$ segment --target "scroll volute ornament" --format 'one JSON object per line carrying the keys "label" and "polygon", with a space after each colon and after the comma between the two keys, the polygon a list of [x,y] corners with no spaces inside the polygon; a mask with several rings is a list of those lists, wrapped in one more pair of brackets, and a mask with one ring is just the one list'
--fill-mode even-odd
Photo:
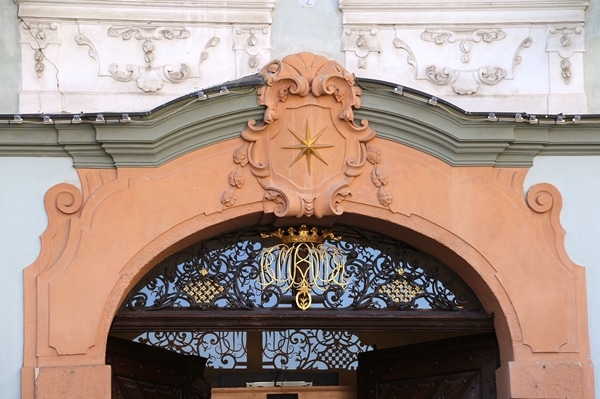
{"label": "scroll volute ornament", "polygon": [[375,132],[368,127],[368,122],[362,119],[360,126],[355,124],[353,108],[359,108],[361,90],[355,83],[354,76],[336,62],[310,53],[300,53],[268,64],[261,71],[265,84],[258,89],[258,104],[266,107],[262,124],[250,119],[247,129],[240,134],[245,143],[235,151],[233,159],[237,166],[229,175],[230,189],[223,194],[221,201],[226,206],[232,206],[236,200],[237,191],[243,188],[245,165],[265,191],[264,200],[274,205],[273,212],[278,216],[314,216],[319,217],[342,214],[341,203],[352,194],[351,185],[354,178],[362,173],[365,166],[370,163],[383,174],[380,166],[367,161],[371,146],[367,149],[367,143],[375,137]]}

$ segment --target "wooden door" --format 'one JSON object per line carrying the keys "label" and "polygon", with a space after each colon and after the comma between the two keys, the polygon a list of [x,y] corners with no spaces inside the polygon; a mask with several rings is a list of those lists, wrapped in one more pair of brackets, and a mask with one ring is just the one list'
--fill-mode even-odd
{"label": "wooden door", "polygon": [[125,340],[108,337],[106,363],[111,366],[112,374],[112,399],[201,399],[210,398],[210,385],[205,382],[203,377],[205,364],[207,359],[202,357],[181,355],[167,350]]}
{"label": "wooden door", "polygon": [[368,352],[359,355],[359,362],[357,378],[358,399],[489,399],[496,399],[495,371],[499,366],[498,346],[494,334],[478,335],[456,338]]}

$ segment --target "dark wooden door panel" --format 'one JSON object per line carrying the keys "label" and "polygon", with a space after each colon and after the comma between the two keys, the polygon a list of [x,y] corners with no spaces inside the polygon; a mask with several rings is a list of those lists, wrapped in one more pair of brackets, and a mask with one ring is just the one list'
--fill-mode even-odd
{"label": "dark wooden door panel", "polygon": [[358,399],[427,399],[432,398],[459,399],[495,399],[495,371],[499,365],[498,350],[494,334],[484,334],[387,349],[369,352],[359,355],[358,379]]}
{"label": "dark wooden door panel", "polygon": [[377,398],[382,399],[409,398],[446,398],[473,399],[481,397],[480,373],[476,371],[469,371],[469,372],[450,374],[442,376],[433,376],[414,379],[400,380],[381,383],[378,386]]}
{"label": "dark wooden door panel", "polygon": [[116,376],[114,383],[116,390],[115,395],[117,399],[181,399],[183,395],[181,388],[170,387],[156,383],[149,383],[132,379],[120,377]]}
{"label": "dark wooden door panel", "polygon": [[206,359],[202,357],[183,355],[163,349],[110,337],[108,341],[106,363],[111,366],[112,374],[112,399],[182,399],[203,398],[210,389],[203,381],[203,376]]}

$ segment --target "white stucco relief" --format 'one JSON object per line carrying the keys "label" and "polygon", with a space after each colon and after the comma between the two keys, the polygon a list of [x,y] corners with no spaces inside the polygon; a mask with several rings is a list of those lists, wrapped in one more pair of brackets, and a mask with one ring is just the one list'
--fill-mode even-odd
{"label": "white stucco relief", "polygon": [[[202,32],[182,26],[155,26],[116,25],[106,28],[106,37],[117,39],[112,41],[102,40],[100,32],[90,32],[94,40],[82,33],[76,35],[74,39],[77,45],[89,47],[88,56],[98,63],[98,77],[110,77],[119,82],[136,82],[137,88],[146,93],[155,92],[161,89],[165,83],[180,83],[190,78],[200,78],[202,74],[202,64],[209,58],[211,49],[219,44],[220,38],[216,36],[208,37],[203,37]],[[187,43],[189,40],[195,44]]]}
{"label": "white stucco relief", "polygon": [[[58,23],[47,21],[40,22],[23,20],[20,25],[21,31],[21,43],[29,46],[30,50],[26,52],[30,59],[28,61],[34,60],[34,64],[33,71],[29,68],[30,73],[35,71],[38,78],[41,78],[46,67],[45,63],[46,59],[45,50],[51,45],[55,45],[59,44],[59,40]],[[31,56],[31,51],[33,51],[33,55]]]}
{"label": "white stucco relief", "polygon": [[[484,28],[461,30],[427,29],[417,32],[396,28],[393,43],[394,47],[403,54],[406,60],[405,65],[410,65],[414,70],[414,79],[426,81],[434,85],[451,87],[453,93],[460,95],[471,95],[477,93],[481,85],[494,86],[505,80],[512,80],[515,76],[515,70],[520,63],[522,58],[521,54],[524,49],[531,47],[532,39],[527,36],[527,32],[508,32],[499,28]],[[496,42],[507,42],[501,44]]]}
{"label": "white stucco relief", "polygon": [[21,21],[22,87],[19,98],[19,113],[133,112],[149,110],[183,95],[259,72],[259,67],[271,60],[271,13],[275,5],[275,0],[232,0],[228,1],[208,0],[175,5],[159,0],[106,1],[101,4],[84,0],[72,0],[68,5],[52,0],[33,1],[18,0]]}
{"label": "white stucco relief", "polygon": [[[369,57],[375,64],[378,60],[377,57],[381,51],[380,36],[378,27],[366,28],[359,28],[348,28],[344,30],[342,43],[344,52],[350,57],[355,57],[357,68],[366,70],[369,65]],[[376,69],[371,65],[372,69]]]}
{"label": "white stucco relief", "polygon": [[[541,113],[580,113],[588,107],[583,82],[583,54],[585,9],[588,3],[582,0],[537,2],[510,0],[497,0],[486,2],[448,2],[437,0],[407,3],[390,0],[340,0],[344,34],[345,67],[359,77],[389,81],[429,93],[469,111],[484,111]],[[362,46],[357,45],[361,30],[377,32],[375,45],[370,44],[375,40],[363,33]]]}
{"label": "white stucco relief", "polygon": [[[87,112],[122,112],[145,111],[185,94],[252,74],[271,60],[271,41],[274,0],[209,0],[180,7],[172,7],[158,0],[120,2],[109,1],[100,6],[91,1],[74,0],[66,7],[58,6],[54,0],[19,0],[19,15],[23,23],[21,31],[22,81],[19,109],[20,113]],[[583,86],[584,14],[587,2],[583,0],[532,2],[509,0],[470,3],[429,1],[410,3],[387,0],[339,0],[340,20],[329,16],[310,23],[339,25],[340,58],[344,67],[358,77],[389,81],[429,93],[469,111],[547,113],[584,113],[588,106]],[[301,31],[285,31],[292,41],[306,33]]]}
{"label": "white stucco relief", "polygon": [[547,31],[548,35],[547,39],[546,50],[549,53],[554,65],[551,66],[553,75],[559,69],[560,75],[565,84],[570,84],[573,77],[573,68],[572,64],[571,57],[576,53],[582,53],[585,51],[584,40],[584,33],[583,26],[579,25],[574,25],[570,26],[549,26]]}

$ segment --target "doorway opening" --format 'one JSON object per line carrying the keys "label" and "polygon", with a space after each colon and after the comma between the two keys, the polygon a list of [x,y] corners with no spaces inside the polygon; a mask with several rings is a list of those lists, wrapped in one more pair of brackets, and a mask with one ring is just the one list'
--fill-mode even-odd
{"label": "doorway opening", "polygon": [[[300,262],[273,266],[271,260],[283,257],[279,252],[265,265],[265,254],[277,247],[282,235],[300,237],[304,226],[284,232],[267,227],[255,227],[236,231],[197,243],[167,258],[140,280],[120,307],[111,327],[111,336],[140,344],[140,348],[159,348],[190,357],[205,359],[202,378],[212,386],[213,398],[247,397],[249,393],[297,393],[303,398],[318,397],[328,390],[330,397],[346,399],[376,397],[379,384],[391,393],[390,381],[410,381],[426,378],[432,385],[431,376],[395,375],[381,381],[359,376],[365,368],[360,365],[374,362],[373,354],[386,354],[393,348],[404,348],[403,357],[415,345],[435,346],[448,341],[450,346],[460,347],[456,338],[474,342],[484,334],[495,343],[493,315],[487,314],[473,292],[451,268],[432,256],[395,239],[370,231],[337,225],[326,233],[312,232],[320,237],[321,244],[341,252],[343,260],[334,266],[307,266],[309,257],[304,253]],[[495,371],[498,363],[497,347],[486,354]],[[449,375],[463,374],[475,366],[466,364],[462,369],[443,371]],[[294,284],[300,278],[311,284]],[[113,398],[119,396],[113,382]],[[469,374],[469,381],[479,378]]]}

